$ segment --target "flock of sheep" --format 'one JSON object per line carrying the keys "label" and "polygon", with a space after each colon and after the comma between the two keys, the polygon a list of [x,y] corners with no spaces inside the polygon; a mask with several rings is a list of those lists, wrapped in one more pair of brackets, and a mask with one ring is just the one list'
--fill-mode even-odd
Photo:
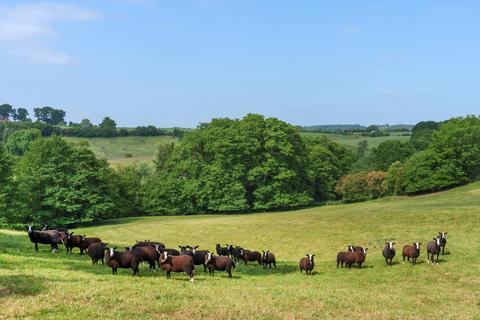
{"label": "flock of sheep", "polygon": [[[225,271],[231,279],[233,270],[238,263],[256,262],[264,267],[276,268],[276,257],[271,251],[256,251],[248,250],[238,246],[230,245],[223,247],[219,244],[216,245],[216,255],[207,250],[198,250],[198,246],[179,246],[179,250],[165,247],[164,243],[146,240],[139,242],[130,247],[125,247],[125,251],[117,251],[115,247],[110,247],[99,238],[73,234],[66,229],[61,228],[51,229],[46,224],[42,230],[35,230],[30,226],[26,226],[29,238],[35,245],[35,251],[38,252],[38,244],[49,244],[53,253],[58,250],[58,244],[63,244],[71,254],[73,248],[80,248],[80,254],[87,253],[92,260],[92,264],[97,264],[99,260],[111,268],[113,275],[117,274],[117,268],[131,268],[134,276],[139,274],[139,265],[143,262],[148,262],[150,269],[155,269],[157,264],[166,274],[167,278],[171,278],[171,272],[185,272],[193,282],[195,265],[203,265],[204,271],[213,276],[215,271]],[[348,245],[348,251],[337,253],[337,268],[341,266],[351,268],[354,263],[360,268],[365,261],[368,249],[360,246]],[[438,263],[440,253],[444,254],[446,243],[446,232],[440,232],[427,245],[427,262]],[[406,258],[415,264],[420,254],[420,242],[415,242],[411,245],[405,245],[402,250],[403,262]],[[299,266],[301,273],[305,272],[311,275],[315,265],[314,254],[308,254],[300,259]],[[395,243],[389,240],[383,249],[382,253],[387,265],[392,265],[392,261],[396,254]]]}

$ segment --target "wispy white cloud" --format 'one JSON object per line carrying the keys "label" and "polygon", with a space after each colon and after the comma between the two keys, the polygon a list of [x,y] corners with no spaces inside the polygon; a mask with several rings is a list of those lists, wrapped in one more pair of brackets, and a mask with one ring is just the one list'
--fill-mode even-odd
{"label": "wispy white cloud", "polygon": [[57,50],[54,46],[54,42],[58,38],[59,32],[56,25],[60,22],[76,22],[89,20],[97,18],[98,14],[94,11],[82,8],[72,4],[67,4],[48,2],[34,2],[8,6],[4,6],[0,5],[0,50],[4,50],[8,54],[34,63],[64,64],[73,62],[75,59],[68,54]]}

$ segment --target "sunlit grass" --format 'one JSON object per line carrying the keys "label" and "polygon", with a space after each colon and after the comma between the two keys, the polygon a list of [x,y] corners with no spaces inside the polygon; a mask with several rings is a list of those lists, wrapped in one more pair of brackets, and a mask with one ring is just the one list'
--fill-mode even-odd
{"label": "sunlit grass", "polygon": [[[213,279],[197,267],[195,284],[188,282],[186,275],[176,274],[168,282],[161,270],[149,271],[147,264],[141,267],[139,279],[131,277],[131,270],[119,270],[119,276],[113,277],[110,269],[101,265],[92,266],[88,257],[75,254],[66,256],[64,249],[57,254],[50,254],[47,246],[42,246],[40,254],[36,254],[25,232],[0,231],[0,318],[61,319],[159,319],[220,319],[341,319],[345,318],[360,319],[478,319],[480,310],[480,240],[480,183],[440,193],[412,198],[395,198],[348,205],[327,206],[297,211],[246,215],[225,215],[133,218],[113,220],[99,225],[78,229],[76,233],[97,236],[119,247],[146,239],[162,241],[172,248],[182,244],[200,245],[200,248],[213,250],[216,242],[239,244],[249,249],[262,250],[269,249],[277,255],[278,270],[264,270],[256,265],[236,266],[233,279],[228,279],[224,273],[217,273]],[[433,266],[426,263],[426,251],[422,248],[419,265],[401,264],[401,245],[415,241],[427,242],[439,231],[448,231],[447,255],[441,257],[441,264]],[[349,243],[370,247],[365,268],[348,270],[335,268],[335,255]],[[305,253],[316,253],[315,275],[311,277],[299,274],[298,261]],[[393,267],[385,267],[381,252],[384,242],[390,239],[397,241],[397,256]]]}

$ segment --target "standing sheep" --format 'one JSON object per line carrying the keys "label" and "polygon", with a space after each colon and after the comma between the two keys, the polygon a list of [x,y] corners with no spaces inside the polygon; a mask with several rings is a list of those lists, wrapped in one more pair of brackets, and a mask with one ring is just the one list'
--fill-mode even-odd
{"label": "standing sheep", "polygon": [[439,232],[437,238],[438,236],[441,240],[440,244],[442,249],[441,254],[444,255],[445,253],[445,247],[447,243],[447,239],[446,238],[447,232]]}
{"label": "standing sheep", "polygon": [[271,269],[272,265],[273,263],[275,270],[276,268],[276,259],[274,254],[267,250],[268,251],[262,251],[262,263],[264,270],[268,264]]}
{"label": "standing sheep", "polygon": [[392,246],[397,243],[391,242],[387,242],[386,245],[383,250],[382,253],[385,259],[387,266],[391,266],[392,265],[392,261],[396,254],[395,248]]}
{"label": "standing sheep", "polygon": [[105,250],[108,251],[107,256],[107,266],[112,267],[112,275],[117,275],[117,268],[131,268],[133,272],[133,276],[139,276],[139,265],[141,261],[141,258],[137,256],[137,254],[133,251],[129,251],[121,252],[115,251],[116,247],[112,248],[105,247]]}
{"label": "standing sheep", "polygon": [[405,258],[407,258],[409,262],[410,260],[411,259],[412,259],[412,263],[415,264],[416,264],[417,258],[419,257],[420,253],[420,245],[423,243],[418,242],[414,242],[413,245],[405,245],[403,248],[402,253],[403,259],[403,263],[405,262]]}
{"label": "standing sheep", "polygon": [[441,250],[441,238],[437,237],[432,239],[434,240],[427,243],[427,263],[431,263],[434,264],[435,262],[435,254],[436,256],[436,262],[438,265],[439,261],[439,257]]}
{"label": "standing sheep", "polygon": [[235,268],[235,264],[231,258],[230,257],[220,256],[215,256],[210,252],[208,252],[205,256],[205,265],[206,265],[210,275],[214,277],[214,271],[216,270],[221,271],[225,271],[228,273],[228,277],[232,279],[232,274],[231,272],[232,268]]}
{"label": "standing sheep", "polygon": [[88,254],[92,260],[92,264],[97,264],[100,259],[103,265],[104,264],[105,250],[108,244],[108,243],[99,242],[97,243],[93,243],[93,244],[89,246],[87,250]]}
{"label": "standing sheep", "polygon": [[171,279],[171,272],[185,272],[189,275],[190,281],[194,282],[194,271],[195,269],[192,257],[187,255],[173,256],[169,256],[167,252],[164,252],[160,257],[161,267],[166,273],[167,279]]}
{"label": "standing sheep", "polygon": [[314,267],[314,260],[315,254],[306,254],[306,257],[304,257],[300,260],[299,265],[301,273],[303,273],[304,270],[308,276],[308,274],[312,275],[312,271]]}

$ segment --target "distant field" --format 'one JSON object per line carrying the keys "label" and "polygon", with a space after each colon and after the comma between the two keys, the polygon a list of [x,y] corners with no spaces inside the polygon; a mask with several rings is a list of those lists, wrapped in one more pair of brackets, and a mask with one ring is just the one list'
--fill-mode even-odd
{"label": "distant field", "polygon": [[[114,166],[123,166],[138,161],[152,160],[155,153],[156,147],[160,144],[177,140],[171,136],[141,137],[131,136],[129,137],[96,138],[80,138],[64,137],[69,141],[77,142],[80,141],[87,141],[89,144],[91,149],[98,157],[107,159]],[[131,154],[133,158],[127,158],[126,154]]]}
{"label": "distant field", "polygon": [[408,136],[402,136],[400,132],[394,132],[390,133],[390,136],[380,137],[366,137],[359,134],[345,135],[341,134],[327,133],[310,133],[302,132],[302,135],[306,136],[310,136],[325,135],[329,139],[338,143],[349,147],[353,150],[356,150],[360,141],[365,140],[368,142],[368,151],[379,146],[382,142],[392,140],[396,140],[404,142],[408,141],[410,137]]}
{"label": "distant field", "polygon": [[[140,268],[140,278],[133,278],[130,270],[119,270],[119,276],[112,276],[110,268],[100,265],[92,266],[88,258],[75,253],[67,256],[63,248],[56,254],[51,254],[46,246],[41,246],[41,252],[37,255],[25,232],[0,231],[0,319],[266,319],[480,319],[480,240],[480,182],[441,193],[409,198],[394,198],[348,205],[326,206],[297,211],[240,215],[218,215],[167,217],[142,217],[113,220],[94,226],[73,230],[78,234],[99,237],[120,249],[138,240],[149,239],[161,241],[174,248],[181,244],[190,244],[213,250],[216,242],[239,244],[249,249],[273,251],[277,256],[278,270],[265,270],[255,265],[238,265],[231,280],[219,271],[213,279],[197,266],[195,283],[189,283],[185,274],[176,274],[168,281],[160,270],[152,271],[145,265]],[[425,246],[422,247],[418,265],[401,262],[401,246],[419,240],[425,245],[439,231],[448,231],[447,255],[442,256],[440,265],[427,265]],[[350,243],[369,247],[365,268],[346,270],[335,268],[335,255]],[[315,275],[311,276],[300,275],[297,261],[306,253],[316,253]],[[397,241],[397,256],[392,267],[385,267],[381,252],[384,242],[391,239]]]}

